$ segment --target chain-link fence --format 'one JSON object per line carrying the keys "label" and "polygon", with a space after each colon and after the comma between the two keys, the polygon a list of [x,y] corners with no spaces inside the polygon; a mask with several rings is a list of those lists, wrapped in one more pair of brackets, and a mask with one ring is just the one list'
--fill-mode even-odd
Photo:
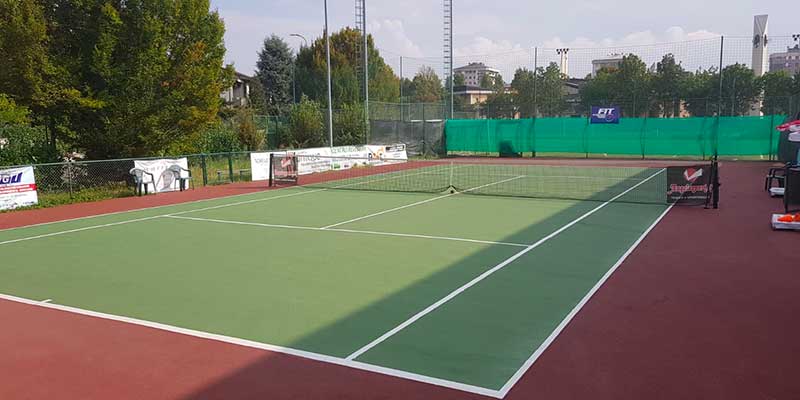
{"label": "chain-link fence", "polygon": [[[134,181],[130,173],[136,160],[145,160],[158,158],[140,158],[138,159],[122,159],[91,161],[74,161],[59,163],[33,164],[40,205],[47,206],[131,196],[135,195]],[[209,186],[251,181],[250,152],[231,152],[230,153],[196,154],[168,158],[186,158],[195,186]],[[2,169],[12,167],[0,167]]]}

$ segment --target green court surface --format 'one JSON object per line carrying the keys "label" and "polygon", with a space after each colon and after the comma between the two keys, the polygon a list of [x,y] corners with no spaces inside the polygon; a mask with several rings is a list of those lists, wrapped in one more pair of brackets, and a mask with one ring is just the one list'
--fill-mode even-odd
{"label": "green court surface", "polygon": [[[594,190],[614,191],[602,201],[479,196],[469,194],[380,192],[298,187],[9,230],[0,231],[0,294],[36,301],[50,300],[55,304],[265,344],[280,351],[498,397],[502,397],[614,267],[668,209],[668,205],[628,202],[651,191],[639,180],[616,182]],[[463,183],[473,188],[483,185],[505,185],[508,177],[495,176],[490,180]],[[631,176],[660,176],[664,170],[642,169]]]}

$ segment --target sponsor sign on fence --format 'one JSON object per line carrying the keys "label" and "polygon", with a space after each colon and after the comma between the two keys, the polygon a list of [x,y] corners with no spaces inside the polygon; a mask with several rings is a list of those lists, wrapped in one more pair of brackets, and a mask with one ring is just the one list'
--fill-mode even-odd
{"label": "sponsor sign on fence", "polygon": [[14,208],[30,206],[38,204],[38,196],[33,167],[25,167],[0,170],[0,210],[14,209]]}
{"label": "sponsor sign on fence", "polygon": [[620,111],[619,107],[615,106],[602,107],[596,106],[591,106],[591,118],[590,122],[593,124],[619,124],[620,116]]}
{"label": "sponsor sign on fence", "polygon": [[[152,174],[155,182],[147,182],[148,188],[151,193],[158,193],[176,191],[180,189],[179,182],[171,171],[167,170],[173,165],[177,165],[184,169],[188,169],[188,162],[187,158],[182,158],[178,159],[134,160],[134,167],[142,169]],[[188,173],[184,171],[181,174],[182,177],[187,177]],[[144,179],[149,179],[149,175],[148,177]]]}
{"label": "sponsor sign on fence", "polygon": [[[381,165],[388,163],[407,161],[408,157],[405,144],[390,145],[342,146],[330,148],[317,148],[293,150],[288,152],[299,156],[297,160],[297,170],[299,175],[303,175],[320,172],[353,168],[362,164]],[[269,180],[270,154],[286,154],[287,152],[265,152],[263,153],[251,153],[252,181]]]}

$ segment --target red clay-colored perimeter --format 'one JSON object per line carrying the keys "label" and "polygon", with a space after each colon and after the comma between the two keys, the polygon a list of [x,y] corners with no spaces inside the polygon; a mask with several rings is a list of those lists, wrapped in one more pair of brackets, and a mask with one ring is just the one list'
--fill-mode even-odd
{"label": "red clay-colored perimeter", "polygon": [[119,198],[89,203],[81,203],[62,206],[58,207],[10,212],[0,214],[0,229],[4,229],[104,214],[161,206],[249,193],[260,191],[268,189],[267,182],[250,182],[216,186],[208,186],[182,192],[174,192],[148,196]]}
{"label": "red clay-colored perimeter", "polygon": [[[674,208],[598,292],[509,394],[508,399],[790,399],[800,397],[798,357],[800,353],[800,275],[798,271],[800,233],[771,231],[768,215],[781,209],[781,201],[769,198],[761,188],[768,163],[723,163],[722,209],[716,211],[693,208]],[[478,396],[447,389],[268,352],[0,300],[0,399],[470,399]]]}

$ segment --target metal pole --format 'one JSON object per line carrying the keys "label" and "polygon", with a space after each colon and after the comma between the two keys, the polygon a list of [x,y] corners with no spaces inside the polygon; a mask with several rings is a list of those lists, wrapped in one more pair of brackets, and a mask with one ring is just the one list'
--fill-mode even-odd
{"label": "metal pole", "polygon": [[400,81],[399,79],[400,85],[400,120],[402,123],[403,119],[403,58],[401,55],[400,57],[399,71]]}
{"label": "metal pole", "polygon": [[327,74],[328,103],[328,123],[329,143],[330,147],[333,147],[333,134],[332,111],[332,96],[331,73],[330,48],[330,37],[328,23],[328,15],[327,0],[324,0],[325,37],[326,41],[326,52]]}
{"label": "metal pole", "polygon": [[719,131],[721,119],[722,107],[723,85],[723,66],[724,44],[724,36],[721,36],[720,48],[719,69],[719,92],[717,121],[716,132],[714,140],[714,147],[713,152],[715,160],[718,155],[719,135]]}
{"label": "metal pole", "polygon": [[363,42],[364,50],[363,54],[364,72],[365,98],[364,108],[365,112],[365,128],[366,138],[365,144],[369,143],[370,126],[369,123],[369,74],[368,55],[369,49],[368,44],[367,21],[366,0],[362,0],[363,18]]}
{"label": "metal pole", "polygon": [[454,12],[453,7],[453,2],[451,2],[450,7],[450,36],[449,41],[451,48],[451,52],[449,68],[450,84],[450,113],[449,115],[452,120],[454,117],[454,86],[453,63],[453,53],[452,55],[453,47],[453,16]]}
{"label": "metal pole", "polygon": [[538,47],[534,47],[534,68],[533,73],[534,77],[533,88],[533,96],[534,94],[533,102],[534,100],[533,109],[533,116],[534,118],[538,117],[537,92],[537,81],[538,59]]}

